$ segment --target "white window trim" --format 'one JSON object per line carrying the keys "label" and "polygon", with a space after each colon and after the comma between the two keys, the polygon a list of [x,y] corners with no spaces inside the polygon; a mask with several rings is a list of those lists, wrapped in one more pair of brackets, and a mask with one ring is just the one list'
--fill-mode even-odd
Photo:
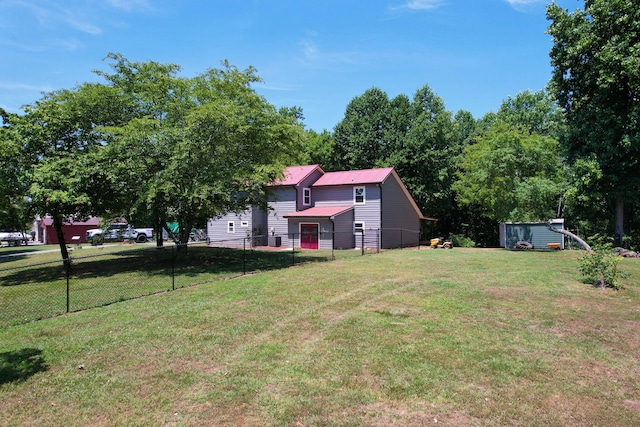
{"label": "white window trim", "polygon": [[[363,236],[365,233],[365,222],[363,221],[354,221],[353,226],[353,230],[354,234],[358,235],[362,234]],[[361,227],[356,227],[356,224],[361,224]]]}
{"label": "white window trim", "polygon": [[[362,186],[357,186],[353,188],[353,201],[354,205],[362,205],[366,204],[366,187]],[[356,198],[357,191],[358,189],[362,189],[362,202],[358,202]]]}
{"label": "white window trim", "polygon": [[233,221],[228,221],[227,224],[227,233],[230,234],[235,234],[235,222]]}
{"label": "white window trim", "polygon": [[[303,187],[303,196],[302,200],[303,206],[311,206],[311,188],[309,188],[305,187],[304,189]],[[308,202],[304,201],[308,198]]]}
{"label": "white window trim", "polygon": [[240,226],[246,228],[249,226],[249,222],[247,221],[241,221]]}

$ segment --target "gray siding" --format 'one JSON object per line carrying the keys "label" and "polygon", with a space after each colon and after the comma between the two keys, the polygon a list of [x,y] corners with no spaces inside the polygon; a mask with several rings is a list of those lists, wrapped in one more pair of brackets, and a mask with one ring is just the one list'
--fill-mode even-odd
{"label": "gray siding", "polygon": [[306,178],[300,182],[296,188],[297,194],[297,209],[298,211],[307,209],[313,206],[314,194],[313,188],[311,190],[311,204],[306,207],[303,203],[303,188],[311,188],[311,185],[323,174],[318,170],[316,170]]}
{"label": "gray siding", "polygon": [[253,242],[252,241],[253,246],[267,246],[267,215],[265,211],[259,208],[252,208],[252,218],[251,231],[254,237]]}
{"label": "gray siding", "polygon": [[[337,186],[315,187],[312,189],[315,206],[354,206],[353,217],[349,224],[341,222],[336,244],[336,248],[345,248],[360,247],[364,243],[365,248],[377,248],[378,244],[378,235],[381,224],[381,190],[379,185],[375,184],[365,185],[365,204],[354,204],[354,185]],[[364,236],[354,234],[353,225],[354,222],[364,222],[365,232]]]}
{"label": "gray siding", "polygon": [[336,217],[334,220],[335,227],[334,232],[334,249],[351,249],[355,247],[355,240],[353,232],[354,212],[352,211],[348,211]]}
{"label": "gray siding", "polygon": [[392,174],[382,185],[382,219],[381,248],[394,248],[404,246],[416,246],[419,244],[420,226],[420,218],[404,192],[400,183],[399,183]]}
{"label": "gray siding", "polygon": [[273,195],[269,199],[269,206],[273,209],[269,209],[266,230],[269,235],[281,236],[283,246],[289,246],[289,241],[288,236],[289,232],[288,225],[288,220],[282,216],[284,215],[296,211],[297,190],[293,187],[282,187],[275,191]]}
{"label": "gray siding", "polygon": [[[250,237],[253,227],[255,227],[254,220],[255,215],[254,210],[259,211],[259,209],[248,208],[247,210],[240,213],[229,213],[219,218],[210,219],[207,224],[207,235],[212,245],[231,246],[243,246],[243,238]],[[234,221],[234,233],[228,233],[228,221]],[[242,221],[247,221],[248,227],[241,227]]]}
{"label": "gray siding", "polygon": [[[564,235],[550,231],[547,227],[546,223],[506,223],[500,225],[500,234],[501,246],[508,248],[513,248],[517,242],[522,241],[528,242],[538,249],[547,249],[547,243],[560,243],[562,249],[564,249]],[[553,227],[559,229],[564,227],[562,223],[554,223]]]}
{"label": "gray siding", "polygon": [[353,194],[353,186],[337,186],[315,187],[312,189],[315,206],[354,206],[354,221],[365,221],[365,228],[379,228],[381,225],[381,215],[380,217],[381,208],[380,187],[377,185],[365,185],[365,204],[354,205]]}

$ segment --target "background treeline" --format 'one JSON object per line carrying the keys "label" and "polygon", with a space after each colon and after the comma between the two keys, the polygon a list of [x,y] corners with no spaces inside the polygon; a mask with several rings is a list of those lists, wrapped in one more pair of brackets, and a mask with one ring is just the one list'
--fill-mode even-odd
{"label": "background treeline", "polygon": [[478,121],[467,111],[452,113],[446,109],[444,101],[433,92],[429,86],[423,86],[410,98],[403,94],[390,99],[382,89],[372,88],[352,100],[346,108],[345,116],[332,132],[306,132],[306,151],[309,162],[321,164],[327,170],[395,167],[426,216],[438,218],[432,233],[446,236],[453,234],[465,237],[480,246],[496,246],[498,242],[498,223],[504,221],[527,221],[548,220],[564,213],[566,184],[558,139],[564,127],[563,115],[546,91],[521,93],[505,101],[496,113],[489,113]]}

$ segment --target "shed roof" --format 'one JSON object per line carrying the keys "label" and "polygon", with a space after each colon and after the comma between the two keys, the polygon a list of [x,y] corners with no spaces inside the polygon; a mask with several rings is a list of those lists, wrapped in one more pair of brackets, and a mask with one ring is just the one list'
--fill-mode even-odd
{"label": "shed roof", "polygon": [[319,165],[305,165],[303,166],[291,166],[286,168],[283,179],[279,179],[272,185],[284,186],[288,186],[297,185],[305,179],[312,173],[318,169],[321,173],[325,173]]}
{"label": "shed roof", "polygon": [[[73,217],[69,217],[64,219],[63,225],[89,226],[98,226],[103,218],[96,217],[92,217],[84,221],[74,221]],[[53,226],[53,218],[48,215],[41,219],[45,226]]]}
{"label": "shed roof", "polygon": [[343,213],[353,210],[353,206],[317,206],[305,210],[293,212],[283,215],[283,217],[288,218],[332,218]]}
{"label": "shed roof", "polygon": [[376,169],[357,170],[347,171],[327,172],[318,179],[312,186],[313,187],[323,186],[344,185],[374,184],[384,182],[388,176],[392,173],[393,168],[380,168]]}

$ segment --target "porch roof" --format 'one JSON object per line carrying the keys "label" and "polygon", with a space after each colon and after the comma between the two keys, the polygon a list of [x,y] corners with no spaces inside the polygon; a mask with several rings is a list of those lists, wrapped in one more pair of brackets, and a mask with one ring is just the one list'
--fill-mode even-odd
{"label": "porch roof", "polygon": [[293,212],[283,215],[284,218],[333,218],[348,211],[353,210],[354,206],[317,206],[305,210]]}

